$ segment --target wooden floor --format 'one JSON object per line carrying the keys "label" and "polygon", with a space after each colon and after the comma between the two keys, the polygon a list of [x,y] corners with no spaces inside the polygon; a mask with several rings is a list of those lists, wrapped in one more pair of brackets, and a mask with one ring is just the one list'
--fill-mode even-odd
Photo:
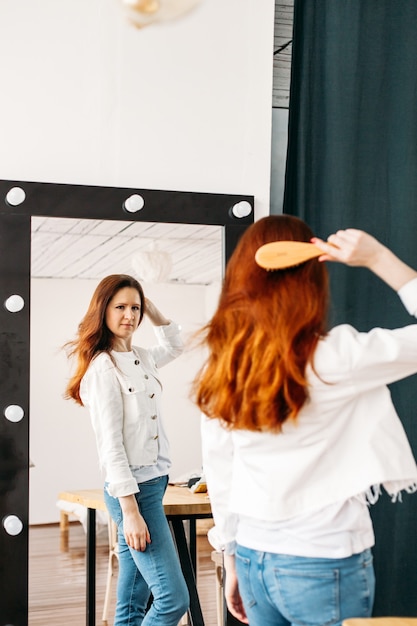
{"label": "wooden floor", "polygon": [[[29,533],[29,626],[85,626],[86,621],[85,598],[86,593],[85,550],[86,536],[80,523],[72,523],[70,527],[68,552],[61,552],[59,525],[31,526]],[[197,581],[202,609],[206,626],[217,626],[215,566],[211,558],[212,549],[205,535],[197,535]],[[102,621],[102,615],[108,560],[108,546],[106,533],[97,539],[97,607],[96,620],[97,626],[106,626]],[[107,622],[108,626],[113,624],[115,592],[115,580],[113,580],[112,598]]]}

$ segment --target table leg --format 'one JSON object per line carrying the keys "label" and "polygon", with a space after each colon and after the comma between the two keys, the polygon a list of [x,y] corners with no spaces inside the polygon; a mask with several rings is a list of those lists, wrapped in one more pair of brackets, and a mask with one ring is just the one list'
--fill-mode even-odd
{"label": "table leg", "polygon": [[[173,516],[168,518],[171,526],[179,557],[183,574],[187,585],[190,597],[190,612],[191,626],[204,626],[204,621],[200,603],[197,591],[195,570],[193,564],[189,547],[188,547],[183,523],[182,519]],[[194,522],[194,533],[195,531],[195,519]]]}
{"label": "table leg", "polygon": [[196,536],[197,538],[196,527],[196,519],[192,517],[189,521],[189,549],[191,560],[193,566],[195,578],[197,578],[197,556],[196,558],[197,550],[197,543]]}
{"label": "table leg", "polygon": [[88,507],[87,512],[87,545],[86,562],[87,584],[86,609],[86,626],[95,626],[96,620],[96,510]]}
{"label": "table leg", "polygon": [[69,545],[69,514],[61,509],[60,514],[60,550],[67,553]]}

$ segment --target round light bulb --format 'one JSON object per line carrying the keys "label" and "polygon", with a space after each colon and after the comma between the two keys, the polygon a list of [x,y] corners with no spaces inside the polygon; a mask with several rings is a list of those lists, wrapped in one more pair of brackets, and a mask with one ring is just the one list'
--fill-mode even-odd
{"label": "round light bulb", "polygon": [[3,519],[3,525],[5,530],[9,535],[14,536],[19,535],[23,528],[23,524],[19,517],[15,515],[9,515]]}
{"label": "round light bulb", "polygon": [[24,416],[24,411],[22,407],[18,405],[8,405],[4,410],[4,416],[11,422],[17,423],[18,422],[22,420]]}
{"label": "round light bulb", "polygon": [[140,210],[144,207],[145,202],[142,196],[138,194],[134,194],[125,200],[124,205],[125,210],[131,213],[134,213]]}
{"label": "round light bulb", "polygon": [[25,192],[22,188],[18,187],[12,187],[8,192],[6,196],[6,200],[9,205],[16,206],[24,202],[26,196]]}
{"label": "round light bulb", "polygon": [[13,313],[18,312],[22,310],[24,306],[24,300],[21,296],[17,294],[13,294],[7,298],[4,304],[5,307],[8,311]]}
{"label": "round light bulb", "polygon": [[247,201],[241,201],[233,206],[232,209],[232,213],[235,217],[239,218],[243,218],[246,217],[251,214],[252,210],[252,208],[251,204]]}

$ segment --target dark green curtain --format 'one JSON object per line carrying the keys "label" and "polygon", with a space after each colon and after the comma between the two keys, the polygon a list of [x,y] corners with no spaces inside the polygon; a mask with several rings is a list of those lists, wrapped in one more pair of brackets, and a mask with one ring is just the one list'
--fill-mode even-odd
{"label": "dark green curtain", "polygon": [[[292,72],[289,119],[289,136],[283,212],[299,216],[309,223],[316,234],[325,238],[339,228],[354,227],[370,232],[396,252],[403,259],[417,268],[417,0],[295,0]],[[417,495],[405,494],[401,503],[393,504],[386,494],[372,509],[376,538],[374,553],[377,582],[375,615],[417,616]],[[377,326],[393,327],[412,322],[393,292],[368,271],[329,264],[332,288],[331,323],[349,322],[361,330]],[[417,377],[412,377],[392,387],[392,396],[417,457]]]}

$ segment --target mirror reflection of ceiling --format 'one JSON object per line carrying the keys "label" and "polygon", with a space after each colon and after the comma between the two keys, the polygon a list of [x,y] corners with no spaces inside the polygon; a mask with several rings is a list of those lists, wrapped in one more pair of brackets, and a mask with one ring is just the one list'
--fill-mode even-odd
{"label": "mirror reflection of ceiling", "polygon": [[138,278],[144,280],[135,270],[134,257],[139,253],[154,250],[169,253],[173,264],[168,277],[164,282],[173,284],[208,285],[222,280],[222,227],[209,225],[155,223],[40,217],[32,217],[31,278],[54,278],[99,280],[108,274],[121,273],[133,274]]}

